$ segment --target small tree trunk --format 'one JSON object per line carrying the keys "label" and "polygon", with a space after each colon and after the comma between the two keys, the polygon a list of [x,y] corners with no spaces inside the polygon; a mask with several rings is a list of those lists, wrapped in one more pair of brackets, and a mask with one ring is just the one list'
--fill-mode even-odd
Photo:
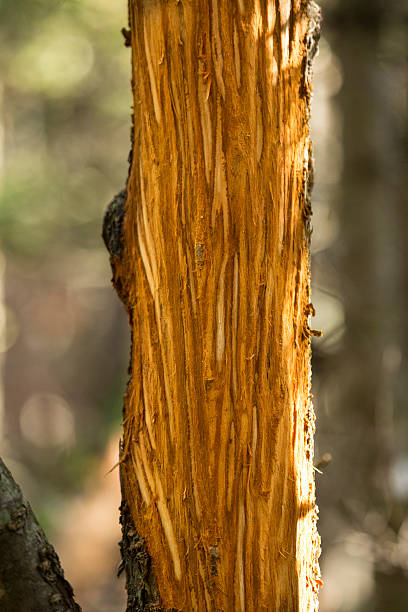
{"label": "small tree trunk", "polygon": [[27,501],[2,460],[0,458],[0,611],[9,612],[81,612],[81,608],[75,601],[71,585],[66,580],[58,556],[39,525]]}
{"label": "small tree trunk", "polygon": [[134,142],[124,215],[118,199],[106,216],[115,286],[127,306],[132,333],[131,374],[125,401],[121,472],[123,488],[124,553],[130,591],[129,610],[163,607],[180,610],[303,611],[317,609],[319,538],[317,534],[313,468],[314,417],[310,392],[310,343],[309,234],[311,154],[308,129],[310,61],[315,49],[319,20],[316,8],[298,0],[130,0],[134,108]]}

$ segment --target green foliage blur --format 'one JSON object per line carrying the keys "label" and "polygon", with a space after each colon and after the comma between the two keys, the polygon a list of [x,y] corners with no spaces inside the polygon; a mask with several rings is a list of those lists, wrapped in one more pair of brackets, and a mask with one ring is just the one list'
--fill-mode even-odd
{"label": "green foliage blur", "polygon": [[75,248],[100,248],[99,233],[95,231],[108,197],[123,187],[126,176],[126,152],[129,147],[130,88],[129,84],[129,50],[122,44],[120,30],[126,23],[126,5],[108,0],[1,0],[0,5],[1,20],[0,43],[1,47],[0,70],[2,75],[1,94],[3,176],[0,194],[0,237],[2,245],[9,252],[22,257],[43,257],[44,253]]}
{"label": "green foliage blur", "polygon": [[55,510],[70,495],[80,491],[88,474],[96,467],[112,433],[119,437],[128,347],[128,333],[125,313],[110,284],[109,258],[100,236],[104,210],[114,195],[124,187],[128,170],[131,102],[130,77],[130,50],[124,46],[121,28],[127,25],[127,3],[108,0],[0,0],[0,290],[1,312],[0,391],[1,451],[46,526],[58,530],[58,517]]}

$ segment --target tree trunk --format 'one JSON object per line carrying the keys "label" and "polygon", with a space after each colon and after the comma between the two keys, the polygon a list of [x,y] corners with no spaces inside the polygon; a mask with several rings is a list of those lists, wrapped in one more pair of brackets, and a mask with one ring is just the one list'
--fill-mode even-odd
{"label": "tree trunk", "polygon": [[71,585],[66,580],[58,556],[39,525],[27,501],[2,460],[0,459],[0,609],[4,612],[81,612],[81,608],[75,601]]}
{"label": "tree trunk", "polygon": [[299,0],[130,0],[134,134],[127,194],[116,199],[106,215],[105,232],[114,272],[114,283],[127,308],[132,334],[130,377],[124,407],[124,430],[121,457],[124,539],[122,543],[129,587],[129,610],[172,608],[178,610],[304,611],[317,609],[319,537],[317,533],[313,467],[314,416],[310,392],[310,337],[309,240],[311,152],[308,127],[310,88],[310,64],[317,42],[320,19],[316,5]]}

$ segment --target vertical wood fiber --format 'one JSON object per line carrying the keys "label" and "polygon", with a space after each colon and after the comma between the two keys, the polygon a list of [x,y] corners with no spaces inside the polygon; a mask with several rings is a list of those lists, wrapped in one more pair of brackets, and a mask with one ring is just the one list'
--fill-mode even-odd
{"label": "vertical wood fiber", "polygon": [[308,118],[309,95],[307,43],[309,23],[305,1],[295,0],[130,0],[130,12],[134,105],[134,142],[123,225],[123,253],[112,256],[115,286],[128,308],[132,334],[131,375],[124,406],[124,432],[121,471],[125,499],[136,529],[147,544],[163,606],[180,610],[273,611],[317,610],[319,538],[317,534],[313,465],[314,416],[310,393],[310,340],[309,237],[308,233],[310,153]]}

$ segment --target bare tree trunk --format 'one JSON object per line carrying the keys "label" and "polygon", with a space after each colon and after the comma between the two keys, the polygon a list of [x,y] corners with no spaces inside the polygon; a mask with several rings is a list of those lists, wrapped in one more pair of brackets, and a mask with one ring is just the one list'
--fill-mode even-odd
{"label": "bare tree trunk", "polygon": [[319,537],[317,533],[313,467],[314,416],[310,392],[310,340],[309,237],[311,151],[308,128],[310,63],[318,37],[319,15],[315,5],[297,0],[167,0],[130,0],[130,12],[134,105],[134,141],[126,198],[116,199],[106,216],[105,237],[110,250],[116,289],[128,308],[132,334],[131,375],[125,400],[121,471],[123,490],[124,559],[128,575],[129,611],[159,607],[181,610],[317,610]]}

